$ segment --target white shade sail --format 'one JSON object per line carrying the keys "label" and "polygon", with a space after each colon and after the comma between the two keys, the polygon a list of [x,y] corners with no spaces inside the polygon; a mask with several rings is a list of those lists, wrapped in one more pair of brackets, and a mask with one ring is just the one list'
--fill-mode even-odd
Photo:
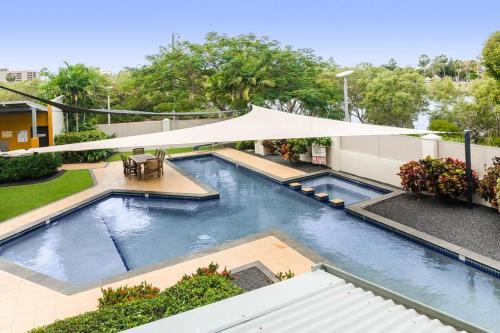
{"label": "white shade sail", "polygon": [[344,136],[394,135],[415,134],[423,134],[430,133],[430,131],[355,123],[299,115],[253,106],[252,111],[245,115],[216,123],[184,129],[111,139],[23,150],[12,151],[7,154],[13,156],[21,153],[34,152],[42,153],[47,152],[77,151],[101,149],[143,147],[177,145],[235,142],[237,141],[275,139],[325,137]]}

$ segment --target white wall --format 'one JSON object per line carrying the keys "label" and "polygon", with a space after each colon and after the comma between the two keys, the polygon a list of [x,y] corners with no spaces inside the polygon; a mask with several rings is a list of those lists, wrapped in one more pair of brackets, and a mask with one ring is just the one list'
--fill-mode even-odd
{"label": "white wall", "polygon": [[[444,158],[449,157],[465,160],[465,151],[464,144],[439,140],[435,141],[412,137],[402,136],[387,136],[383,137],[367,136],[365,137],[341,137],[332,138],[333,145],[337,144],[337,148],[332,147],[331,151],[332,157],[331,167],[335,170],[341,171],[399,187],[401,179],[397,175],[400,165],[408,161],[423,158],[434,152],[434,157]],[[500,156],[500,148],[475,145],[471,145],[472,168],[482,177],[487,166],[491,166],[493,157]],[[474,202],[489,205],[476,195],[475,195]]]}
{"label": "white wall", "polygon": [[[53,106],[52,107],[52,123],[53,135],[55,136],[65,131],[65,126],[64,113],[60,109]],[[63,103],[64,98],[62,97],[64,96],[60,96],[52,100],[53,101],[59,103]]]}
{"label": "white wall", "polygon": [[109,135],[116,134],[117,137],[122,137],[145,134],[180,129],[204,125],[221,121],[226,119],[213,118],[201,119],[184,119],[172,120],[167,118],[159,121],[147,121],[123,123],[107,124],[101,124],[97,125],[98,129]]}

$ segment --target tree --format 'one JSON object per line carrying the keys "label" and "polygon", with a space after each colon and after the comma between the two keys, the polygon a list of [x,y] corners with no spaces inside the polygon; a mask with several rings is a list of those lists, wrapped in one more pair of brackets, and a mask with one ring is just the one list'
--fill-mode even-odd
{"label": "tree", "polygon": [[341,94],[336,85],[324,79],[323,75],[330,65],[314,55],[311,50],[296,50],[290,47],[284,47],[278,42],[265,37],[259,38],[252,34],[233,37],[210,32],[201,44],[184,41],[177,43],[175,49],[162,48],[158,54],[148,57],[149,64],[140,68],[131,70],[131,84],[127,88],[142,96],[140,99],[122,97],[121,102],[134,103],[155,111],[188,111],[213,109],[222,110],[231,109],[245,111],[248,103],[268,106],[288,112],[335,117],[336,104],[341,100]]}
{"label": "tree", "polygon": [[[351,117],[355,117],[362,123],[367,122],[367,116],[365,110],[365,105],[363,104],[366,94],[368,85],[375,77],[379,73],[385,69],[376,66],[375,68],[372,64],[366,63],[361,63],[354,67],[354,71],[348,78],[348,86],[349,108]],[[342,89],[343,85],[343,79],[337,79],[339,89]],[[343,69],[338,71],[343,71],[347,69]]]}
{"label": "tree", "polygon": [[439,118],[441,119],[446,118],[446,114],[451,111],[451,107],[453,106],[457,99],[461,94],[460,90],[456,87],[452,80],[448,77],[443,78],[434,78],[427,87],[430,100],[436,104],[436,109],[433,111],[432,118]]}
{"label": "tree", "polygon": [[16,81],[16,77],[11,73],[7,73],[6,77],[5,78],[7,82],[12,82]]}
{"label": "tree", "polygon": [[421,74],[425,76],[425,71],[427,67],[431,62],[431,60],[427,54],[421,54],[418,60],[418,65],[421,70]]}
{"label": "tree", "polygon": [[398,68],[398,64],[397,62],[394,58],[390,58],[387,64],[382,65],[384,68],[392,71]]}
{"label": "tree", "polygon": [[494,138],[500,136],[500,85],[493,77],[474,81],[471,85],[471,96],[468,98],[462,98],[457,101],[448,117],[448,119],[460,126],[463,129],[470,129],[472,132],[472,137],[474,142],[478,143],[487,138]]}
{"label": "tree", "polygon": [[63,94],[70,103],[75,106],[90,107],[95,107],[102,103],[104,99],[106,86],[109,82],[108,78],[97,69],[83,64],[76,64],[72,65],[64,61],[65,67],[60,67],[57,73],[52,73],[48,72],[44,74],[49,79],[46,83],[42,85],[42,93],[51,97]]}
{"label": "tree", "polygon": [[363,100],[362,104],[366,111],[366,115],[368,122],[376,124],[403,127],[413,127],[413,123],[417,118],[419,112],[425,111],[426,104],[425,101],[426,90],[424,80],[422,76],[414,70],[410,69],[398,69],[393,71],[385,70],[378,73],[367,85],[365,98]]}
{"label": "tree", "polygon": [[486,68],[487,74],[497,80],[500,80],[500,29],[491,34],[488,39],[484,44],[482,52],[483,63]]}
{"label": "tree", "polygon": [[433,59],[431,66],[433,74],[437,74],[441,77],[447,76],[446,75],[446,66],[448,62],[448,58],[446,55],[442,54]]}
{"label": "tree", "polygon": [[[39,95],[40,91],[41,81],[37,79],[35,80],[24,81],[18,82],[8,82],[4,84],[6,86],[18,91],[25,92],[28,94],[35,96]],[[27,100],[27,98],[18,94],[10,92],[4,89],[0,89],[0,102],[11,101]]]}
{"label": "tree", "polygon": [[[102,105],[106,95],[105,88],[109,83],[108,78],[97,69],[83,64],[76,64],[72,65],[66,62],[64,67],[59,68],[57,73],[44,72],[43,74],[49,79],[41,86],[42,94],[47,98],[53,98],[59,95],[64,95],[69,102],[74,106],[79,106],[89,108]],[[77,132],[79,127],[78,114],[75,114],[75,125]]]}

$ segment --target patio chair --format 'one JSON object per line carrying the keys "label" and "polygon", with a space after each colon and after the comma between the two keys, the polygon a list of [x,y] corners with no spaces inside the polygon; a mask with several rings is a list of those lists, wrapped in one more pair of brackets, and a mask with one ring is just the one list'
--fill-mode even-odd
{"label": "patio chair", "polygon": [[122,160],[123,166],[123,171],[125,176],[137,175],[137,165],[132,161],[128,160],[128,158],[122,154],[120,154]]}
{"label": "patio chair", "polygon": [[158,157],[160,163],[159,167],[162,175],[164,174],[163,167],[166,153],[164,152],[166,151],[160,150]]}
{"label": "patio chair", "polygon": [[147,159],[145,164],[144,171],[144,178],[153,178],[155,177],[160,178],[161,174],[160,165],[160,160],[156,158],[149,158],[151,159]]}
{"label": "patio chair", "polygon": [[145,152],[144,148],[135,148],[132,150],[132,154],[135,155],[144,154]]}

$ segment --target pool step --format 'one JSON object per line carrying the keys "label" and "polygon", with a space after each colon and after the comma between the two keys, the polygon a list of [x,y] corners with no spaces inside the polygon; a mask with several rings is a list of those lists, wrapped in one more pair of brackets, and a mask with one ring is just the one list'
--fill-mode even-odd
{"label": "pool step", "polygon": [[326,193],[322,192],[318,193],[317,192],[314,196],[316,200],[321,201],[328,201],[329,197],[330,196]]}
{"label": "pool step", "polygon": [[314,188],[308,187],[301,189],[302,193],[307,194],[305,195],[310,195],[310,196],[314,195],[315,191]]}
{"label": "pool step", "polygon": [[329,202],[332,207],[339,209],[343,209],[345,206],[343,199],[335,198],[329,201]]}
{"label": "pool step", "polygon": [[293,183],[289,183],[288,185],[291,189],[296,190],[300,190],[302,185],[301,183],[297,182],[291,182]]}

